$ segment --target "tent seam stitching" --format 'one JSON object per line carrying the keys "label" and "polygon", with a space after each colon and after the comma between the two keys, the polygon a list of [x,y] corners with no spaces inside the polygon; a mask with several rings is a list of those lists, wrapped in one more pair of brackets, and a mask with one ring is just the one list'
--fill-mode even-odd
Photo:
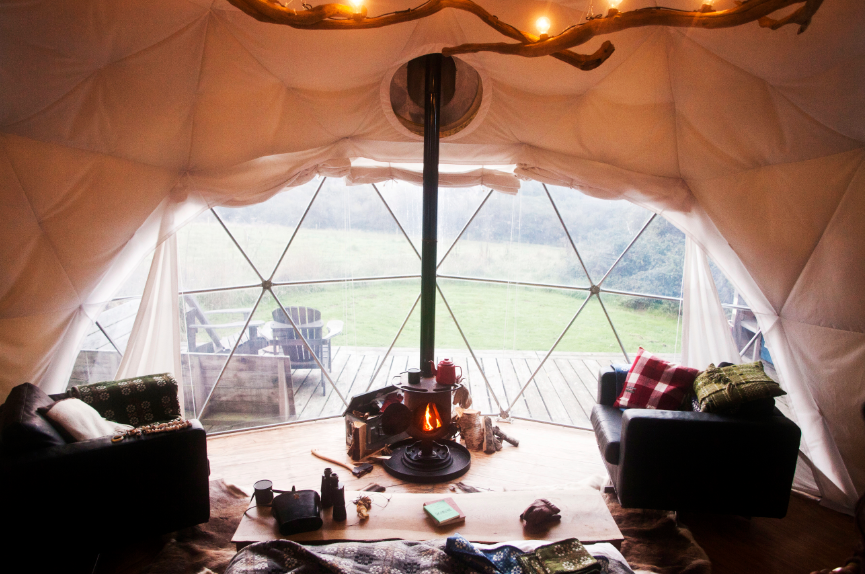
{"label": "tent seam stitching", "polygon": [[10,123],[0,126],[4,128],[13,126],[28,121],[45,112],[50,108],[55,106],[83,84],[107,68],[140,54],[166,41],[183,32],[201,18],[201,16],[193,20],[168,34],[164,37],[135,51],[108,62],[94,69],[67,91],[57,98],[38,110],[20,119]]}
{"label": "tent seam stitching", "polygon": [[[561,121],[564,116],[570,112],[573,108],[582,103],[584,98],[593,91],[611,75],[633,58],[642,46],[652,38],[657,32],[652,33],[648,33],[646,37],[634,49],[628,56],[613,68],[602,78],[594,85],[590,87],[584,92],[576,96],[577,100],[567,106],[567,107],[558,118],[560,126],[565,124]],[[551,133],[553,128],[546,130],[540,135],[540,139],[546,138],[547,135]],[[536,96],[541,94],[526,91],[524,92]],[[519,139],[515,137],[519,142]]]}
{"label": "tent seam stitching", "polygon": [[198,109],[201,96],[200,93],[201,81],[203,73],[203,65],[206,51],[207,37],[210,31],[210,20],[212,16],[212,10],[209,10],[206,18],[204,36],[201,46],[201,55],[198,68],[198,76],[196,86],[195,97],[193,98],[192,109],[190,114],[191,124],[189,132],[189,142],[186,161],[184,165],[184,173],[188,173],[192,157],[194,143],[196,119]]}
{"label": "tent seam stitching", "polygon": [[708,178],[701,178],[695,177],[681,178],[685,181],[706,182],[711,182],[745,174],[764,169],[778,167],[787,166],[829,158],[857,152],[862,153],[865,149],[865,145],[859,147],[826,155],[818,156],[801,160],[787,161],[756,166],[743,170],[729,173]]}
{"label": "tent seam stitching", "polygon": [[[287,92],[291,93],[302,100],[305,99],[303,95],[303,91],[296,87],[288,85],[279,77],[259,60],[249,49],[233,32],[230,26],[223,22],[224,27],[227,33],[240,45],[250,58],[252,58],[258,65],[262,69],[282,86]],[[328,129],[318,118],[317,114],[310,116],[321,129],[335,140],[347,139],[344,137],[339,137]],[[271,155],[276,153],[272,148]]]}
{"label": "tent seam stitching", "polygon": [[[832,215],[821,233],[819,238],[811,252],[807,260],[800,270],[796,280],[793,286],[785,298],[779,310],[778,316],[782,316],[785,308],[791,296],[797,289],[801,282],[805,271],[811,263],[815,253],[823,241],[827,231],[838,216],[841,207],[851,190],[852,182],[861,171],[865,165],[865,155],[860,160],[858,167],[854,170],[838,203]],[[862,332],[860,331],[852,331],[848,329],[836,329],[839,330],[853,332]],[[806,322],[802,324],[812,324]]]}
{"label": "tent seam stitching", "polygon": [[782,98],[803,115],[840,137],[859,143],[865,143],[839,132],[832,127],[815,118],[792,101],[780,91],[780,89],[766,79],[761,77],[737,64],[727,59],[690,38],[683,30],[676,29],[682,38],[694,44],[703,50],[750,77],[764,84],[770,91],[772,95],[776,94]]}
{"label": "tent seam stitching", "polygon": [[3,148],[7,159],[18,184],[36,222],[45,240],[50,246],[54,256],[66,279],[70,287],[75,294],[78,300],[77,308],[83,305],[81,294],[72,281],[57,252],[56,246],[43,226],[32,203],[32,200],[28,194],[6,146],[6,139],[4,136],[3,141]]}

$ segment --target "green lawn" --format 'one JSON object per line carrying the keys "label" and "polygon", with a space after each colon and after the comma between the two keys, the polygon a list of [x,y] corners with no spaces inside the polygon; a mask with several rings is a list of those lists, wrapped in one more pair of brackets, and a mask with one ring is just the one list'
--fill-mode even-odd
{"label": "green lawn", "polygon": [[[584,301],[585,292],[440,279],[439,283],[472,347],[479,350],[548,350]],[[305,306],[321,309],[324,321],[338,319],[344,322],[343,332],[332,341],[336,345],[388,347],[419,293],[420,279],[366,282],[349,281],[332,284],[273,288],[284,306]],[[420,273],[419,261],[403,237],[392,233],[302,229],[281,265],[275,280],[302,280]],[[441,272],[586,286],[586,282],[577,275],[575,265],[560,246],[466,241],[453,252]],[[258,278],[218,224],[195,222],[183,228],[179,235],[182,288],[187,289],[259,283]],[[641,311],[626,306],[628,297],[601,295],[626,349],[634,352],[640,345],[654,352],[672,353],[678,350],[678,313],[655,306]],[[619,347],[597,298],[592,298],[556,350],[594,352],[619,352]],[[235,225],[232,230],[265,277],[269,276],[292,230],[272,225]],[[203,309],[251,308],[260,293],[260,288],[196,295]],[[437,300],[436,347],[457,349],[465,346],[441,298]],[[415,347],[419,341],[419,304],[396,345]],[[278,303],[267,293],[253,318],[269,322]],[[239,316],[209,316],[212,323],[237,321]]]}
{"label": "green lawn", "polygon": [[[584,301],[585,294],[540,288],[521,288],[461,281],[441,280],[440,285],[463,331],[476,350],[516,349],[521,350],[548,350]],[[324,321],[336,319],[344,321],[343,332],[332,341],[336,345],[382,347],[389,346],[419,292],[419,280],[360,282],[324,286],[282,287],[274,289],[284,306],[307,306],[321,310]],[[626,307],[616,296],[602,296],[608,311],[627,350],[634,351],[641,346],[658,353],[673,353],[677,348],[677,315],[658,309],[636,310]],[[619,352],[619,347],[597,298],[592,298],[556,349],[560,351],[596,352]],[[436,347],[457,349],[465,346],[440,296],[437,301]],[[211,295],[198,295],[198,301],[206,308],[252,307],[258,293],[248,292],[218,293],[219,305],[209,305]],[[397,346],[416,346],[419,341],[419,304],[397,342]],[[268,321],[277,304],[270,295],[265,295],[253,318]],[[212,322],[229,322],[233,317],[212,315]]]}

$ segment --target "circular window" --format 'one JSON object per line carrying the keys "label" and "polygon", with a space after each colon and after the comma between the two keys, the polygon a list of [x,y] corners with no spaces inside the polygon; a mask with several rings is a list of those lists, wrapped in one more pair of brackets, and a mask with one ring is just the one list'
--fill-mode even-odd
{"label": "circular window", "polygon": [[[442,68],[442,104],[440,128],[440,137],[444,138],[457,134],[468,126],[479,112],[483,98],[483,86],[480,75],[472,66],[457,58],[444,57]],[[403,126],[416,135],[423,136],[424,129],[423,72],[422,57],[405,63],[397,69],[390,82],[390,101],[393,113]]]}

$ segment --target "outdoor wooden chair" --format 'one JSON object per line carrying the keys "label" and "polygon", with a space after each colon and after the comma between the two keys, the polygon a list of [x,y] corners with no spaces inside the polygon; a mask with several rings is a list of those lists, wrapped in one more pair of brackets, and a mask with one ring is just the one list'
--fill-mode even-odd
{"label": "outdoor wooden chair", "polygon": [[[236,334],[223,339],[217,334],[217,329],[230,329],[237,330],[243,327],[252,312],[251,308],[203,310],[194,296],[185,294],[184,298],[189,308],[186,314],[187,348],[189,352],[206,353],[229,353],[239,335],[242,342],[237,346],[236,354],[257,354],[258,350],[266,346],[267,341],[258,335],[258,328],[265,324],[263,320],[250,320],[247,333]],[[238,321],[226,323],[210,323],[208,315],[239,315],[243,318]],[[199,330],[203,330],[210,338],[210,342],[202,344],[197,344],[196,337]]]}
{"label": "outdoor wooden chair", "polygon": [[[343,330],[343,321],[333,320],[327,323],[327,333],[323,335],[324,327],[320,311],[312,308],[295,306],[286,308],[294,322],[323,366],[330,372],[331,366],[331,339]],[[277,308],[272,312],[273,322],[267,323],[273,335],[272,344],[281,349],[283,354],[290,357],[292,368],[315,369],[319,367],[312,355],[281,309]],[[321,376],[322,395],[326,394],[325,377],[322,371]]]}

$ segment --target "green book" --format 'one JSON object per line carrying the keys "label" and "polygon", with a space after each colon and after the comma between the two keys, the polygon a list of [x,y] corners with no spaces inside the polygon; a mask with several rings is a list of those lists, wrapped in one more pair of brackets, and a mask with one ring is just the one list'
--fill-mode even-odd
{"label": "green book", "polygon": [[424,511],[435,521],[437,525],[441,525],[448,524],[464,520],[464,516],[454,502],[450,498],[425,503],[423,506]]}

